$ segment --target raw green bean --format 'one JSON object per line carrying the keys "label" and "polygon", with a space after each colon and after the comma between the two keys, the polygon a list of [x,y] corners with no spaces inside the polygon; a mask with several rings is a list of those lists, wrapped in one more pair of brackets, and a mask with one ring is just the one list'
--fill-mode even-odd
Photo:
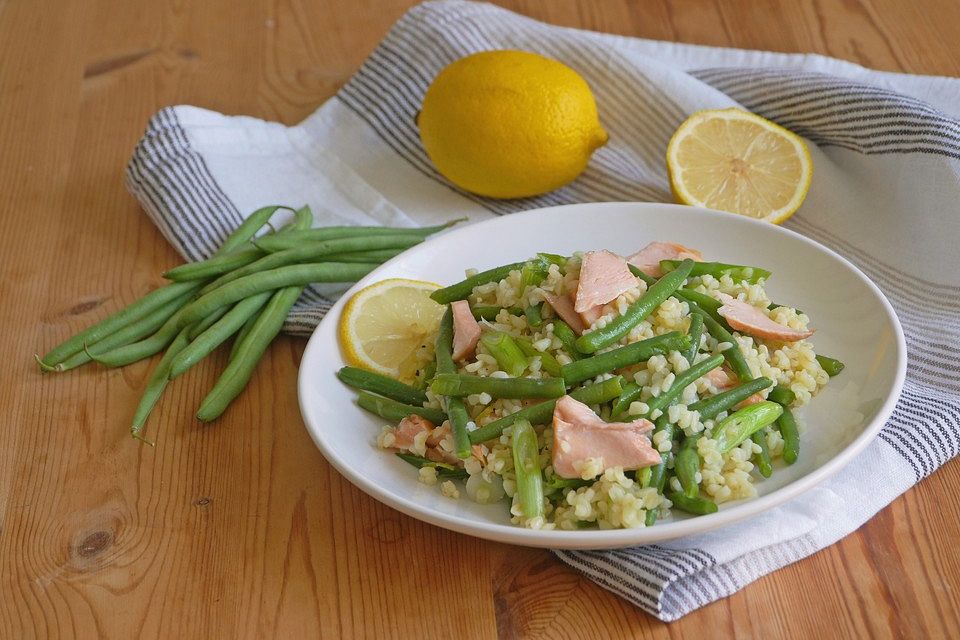
{"label": "raw green bean", "polygon": [[167,349],[163,356],[156,366],[148,379],[144,393],[135,411],[131,426],[131,435],[135,438],[153,444],[143,438],[142,434],[146,421],[169,382],[169,372],[171,364],[178,354],[189,342],[188,333],[190,328],[183,328]]}
{"label": "raw green bean", "polygon": [[474,394],[486,393],[495,398],[519,399],[540,398],[558,398],[566,394],[564,380],[560,378],[533,379],[529,378],[500,378],[444,373],[438,373],[431,384],[432,392],[438,395],[463,397]]}
{"label": "raw green bean", "polygon": [[187,371],[242,328],[248,319],[254,316],[266,304],[270,297],[270,292],[264,292],[242,300],[235,305],[218,321],[211,327],[196,338],[179,354],[170,367],[170,378],[173,379]]}
{"label": "raw green bean", "polygon": [[[747,281],[751,284],[756,284],[761,279],[769,278],[772,273],[767,270],[757,267],[728,264],[716,262],[697,262],[690,273],[690,277],[710,275],[718,279],[725,275],[729,275],[735,282]],[[660,265],[661,269],[664,274],[671,272],[679,267],[681,261],[675,260],[661,260]]]}
{"label": "raw green bean", "polygon": [[[500,311],[505,308],[493,305],[471,305],[471,311],[475,319],[491,321],[495,320]],[[524,314],[524,310],[518,307],[507,307],[506,310],[512,315],[519,316]]]}
{"label": "raw green bean", "polygon": [[791,406],[796,399],[796,394],[787,387],[778,384],[769,392],[767,399],[784,406]]}
{"label": "raw green bean", "polygon": [[673,491],[669,493],[667,497],[673,502],[673,507],[685,512],[697,515],[705,515],[715,513],[719,510],[715,502],[705,499],[697,497],[691,498],[680,492]]}
{"label": "raw green bean", "polygon": [[696,476],[700,469],[701,460],[696,445],[698,437],[686,437],[682,443],[678,452],[675,457],[674,472],[680,482],[684,495],[690,498],[696,498],[699,494],[699,487]]}
{"label": "raw green bean", "polygon": [[511,336],[502,332],[491,332],[483,335],[480,340],[484,347],[497,362],[501,370],[513,377],[521,377],[527,367],[527,359],[523,352]]}
{"label": "raw green bean", "polygon": [[235,357],[238,350],[243,341],[256,322],[262,312],[262,309],[250,316],[235,336],[232,343],[230,353],[228,357],[228,361],[232,361]]}
{"label": "raw green bean", "polygon": [[[271,205],[257,210],[250,214],[224,241],[218,250],[214,255],[228,253],[248,242],[269,220],[276,211],[282,209],[294,212],[296,216],[298,210],[282,205]],[[309,208],[305,208],[309,212]]]}
{"label": "raw green bean", "polygon": [[411,415],[418,415],[439,426],[447,419],[447,415],[442,411],[421,406],[404,404],[366,391],[361,391],[358,395],[358,405],[363,408],[391,422],[396,423]]}
{"label": "raw green bean", "polygon": [[689,364],[694,364],[697,353],[698,353],[704,328],[703,317],[697,314],[692,314],[689,328],[687,334],[690,340],[690,345],[683,355]]}
{"label": "raw green bean", "polygon": [[785,463],[790,464],[795,463],[798,458],[800,449],[800,440],[798,427],[794,416],[789,408],[783,406],[783,412],[777,421],[777,426],[784,441],[782,456]]}
{"label": "raw green bean", "polygon": [[266,251],[273,252],[292,248],[308,242],[317,242],[352,237],[367,237],[374,236],[415,234],[425,238],[467,219],[459,218],[440,225],[428,227],[395,227],[373,226],[333,226],[293,231],[287,233],[261,237],[257,241],[258,246]]}
{"label": "raw green bean", "polygon": [[447,463],[439,462],[435,462],[421,456],[400,452],[395,454],[403,460],[418,469],[426,467],[431,467],[435,469],[439,478],[448,479],[465,479],[469,477],[468,472],[464,469],[456,467]]}
{"label": "raw green bean", "polygon": [[760,447],[761,451],[753,455],[753,460],[757,467],[761,475],[765,478],[769,478],[772,474],[772,464],[765,431],[761,430],[753,433],[750,437],[752,441]]}
{"label": "raw green bean", "polygon": [[667,407],[680,397],[686,387],[722,364],[724,359],[722,355],[716,355],[696,363],[681,373],[677,374],[673,383],[670,388],[647,400],[648,410],[648,416],[658,410],[666,411]]}
{"label": "raw green bean", "polygon": [[183,264],[178,266],[163,273],[164,278],[175,281],[192,281],[209,279],[243,267],[252,263],[265,255],[265,252],[256,247],[245,247],[233,252],[214,256],[205,260]]}
{"label": "raw green bean", "polygon": [[[504,429],[520,419],[524,419],[534,424],[545,424],[551,421],[557,400],[549,400],[526,408],[492,422],[470,433],[470,441],[475,445],[501,436]],[[598,384],[581,387],[570,392],[571,397],[585,404],[592,405],[601,404],[617,398],[622,390],[622,378],[618,376],[604,381]]]}
{"label": "raw green bean", "polygon": [[732,334],[723,327],[698,305],[688,301],[690,312],[700,315],[703,319],[707,330],[718,342],[726,342],[732,345],[722,352],[731,368],[741,382],[748,382],[754,378],[737,341]]}
{"label": "raw green bean", "polygon": [[645,361],[656,355],[663,355],[675,350],[680,351],[685,350],[689,345],[689,338],[675,331],[641,341],[609,351],[563,365],[561,374],[568,385],[573,385],[593,377]]}
{"label": "raw green bean", "polygon": [[553,333],[560,341],[563,348],[572,360],[578,360],[583,358],[584,354],[580,352],[576,345],[577,336],[567,323],[559,318],[553,320]]}
{"label": "raw green bean", "polygon": [[827,356],[817,355],[816,359],[820,365],[828,375],[828,376],[833,377],[837,375],[845,368],[845,364],[841,361]]}
{"label": "raw green bean", "polygon": [[114,348],[104,352],[94,352],[89,349],[85,350],[91,358],[102,365],[112,368],[121,367],[152,356],[167,347],[184,327],[189,327],[194,323],[184,324],[181,320],[189,305],[183,307],[167,319],[159,329],[146,338]]}
{"label": "raw green bean", "polygon": [[222,307],[208,316],[201,322],[191,326],[188,337],[191,341],[208,329],[225,315],[229,311],[229,307]]}
{"label": "raw green bean", "polygon": [[773,382],[768,378],[760,377],[735,388],[696,402],[688,406],[689,410],[699,412],[701,420],[712,419],[722,412],[728,410],[758,392],[771,386]]}
{"label": "raw green bean", "polygon": [[525,308],[524,313],[528,325],[533,328],[538,328],[543,324],[542,311],[542,303],[531,305]]}
{"label": "raw green bean", "polygon": [[484,271],[471,276],[460,282],[432,292],[430,298],[441,304],[446,304],[467,298],[475,287],[491,282],[497,282],[505,278],[514,270],[521,270],[529,264],[537,264],[540,270],[546,273],[548,268],[547,261],[538,259],[534,261],[528,261],[509,264]]}
{"label": "raw green bean", "polygon": [[543,480],[540,465],[539,449],[537,435],[529,421],[519,420],[513,424],[512,443],[512,450],[514,466],[516,490],[521,514],[528,519],[543,516],[544,500]]}
{"label": "raw green bean", "polygon": [[188,292],[177,299],[145,317],[130,323],[93,344],[72,355],[56,366],[55,370],[60,372],[72,369],[92,361],[91,350],[99,352],[106,352],[122,346],[136,342],[156,332],[168,319],[188,302],[193,296],[193,292]]}
{"label": "raw green bean", "polygon": [[519,337],[514,337],[515,342],[523,353],[530,358],[539,357],[541,364],[541,369],[545,371],[552,377],[561,377],[562,368],[558,361],[551,353],[538,351],[534,346],[527,338]]}
{"label": "raw green bean", "polygon": [[249,275],[230,282],[198,298],[185,308],[183,316],[180,318],[181,326],[199,321],[220,307],[234,303],[259,293],[293,287],[302,287],[310,283],[323,282],[353,282],[361,278],[379,265],[372,264],[310,263],[306,264],[286,266]]}
{"label": "raw green bean", "polygon": [[[280,331],[290,309],[302,293],[303,286],[288,286],[275,292],[263,308],[247,334],[238,346],[237,350],[211,391],[205,397],[197,414],[198,420],[209,421],[218,418],[232,401],[245,387],[262,355],[271,342]],[[243,281],[239,280],[224,286],[226,288]],[[258,292],[248,292],[246,297]]]}
{"label": "raw green bean", "polygon": [[371,392],[405,404],[416,405],[422,405],[428,401],[425,393],[397,380],[381,374],[350,366],[344,366],[336,374],[339,379],[347,385],[355,389]]}
{"label": "raw green bean", "polygon": [[738,446],[755,432],[767,427],[775,421],[783,414],[784,410],[780,405],[769,401],[764,401],[740,409],[717,424],[714,428],[711,437],[716,440],[719,452],[723,454]]}
{"label": "raw green bean", "polygon": [[668,274],[649,287],[645,294],[629,306],[625,313],[611,321],[604,327],[596,329],[577,338],[576,346],[578,350],[584,353],[593,353],[602,348],[614,343],[627,334],[655,310],[660,304],[674,293],[683,283],[695,263],[691,259],[683,260],[682,266]]}
{"label": "raw green bean", "polygon": [[[471,452],[471,445],[466,426],[470,419],[463,399],[458,397],[445,397],[445,404],[454,441],[454,449],[457,456],[463,459],[468,458]],[[453,374],[458,370],[452,358],[453,328],[452,308],[448,306],[442,317],[435,345],[435,374],[430,378],[435,378],[437,373]]]}
{"label": "raw green bean", "polygon": [[327,257],[327,261],[334,262],[357,263],[382,263],[402,253],[405,249],[378,249],[334,254]]}

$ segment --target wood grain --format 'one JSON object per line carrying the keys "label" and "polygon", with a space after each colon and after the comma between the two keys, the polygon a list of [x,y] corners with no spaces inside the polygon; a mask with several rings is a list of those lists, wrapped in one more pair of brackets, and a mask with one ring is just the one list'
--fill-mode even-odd
{"label": "wood grain", "polygon": [[[151,423],[160,438],[156,449],[137,446],[127,435],[128,420],[150,367],[146,362],[116,372],[90,368],[59,376],[39,376],[30,356],[149,289],[177,258],[124,189],[121,172],[149,116],[163,105],[185,103],[294,123],[308,114],[345,81],[409,4],[401,0],[266,1],[92,0],[88,2],[7,0],[0,3],[0,182],[2,192],[0,351],[6,356],[0,399],[0,637],[181,637],[404,637],[425,633],[438,637],[859,637],[946,638],[960,635],[960,505],[950,497],[960,489],[960,461],[947,465],[842,541],[672,625],[664,625],[606,592],[556,561],[549,553],[476,540],[414,521],[366,497],[327,466],[302,427],[293,386],[303,341],[281,338],[265,359],[245,395],[217,425],[201,426],[191,415],[222,364],[216,357],[173,385]],[[960,4],[947,0],[911,4],[894,0],[840,0],[749,2],[516,0],[505,5],[540,20],[603,31],[687,42],[834,55],[881,69],[960,76]]]}

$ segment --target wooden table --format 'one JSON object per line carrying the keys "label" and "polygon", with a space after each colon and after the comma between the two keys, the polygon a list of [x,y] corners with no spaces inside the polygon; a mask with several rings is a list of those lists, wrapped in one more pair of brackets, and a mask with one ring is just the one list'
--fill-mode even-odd
{"label": "wooden table", "polygon": [[[0,349],[6,360],[0,396],[0,637],[358,637],[601,637],[956,637],[960,632],[960,508],[952,493],[960,489],[960,462],[954,460],[844,540],[668,627],[563,566],[547,552],[480,541],[420,523],[367,498],[328,466],[302,428],[293,384],[304,340],[283,338],[275,344],[246,393],[219,424],[201,427],[191,415],[222,362],[218,356],[172,387],[152,421],[160,433],[157,448],[140,446],[128,437],[128,421],[150,367],[146,362],[117,371],[91,367],[57,376],[40,376],[30,356],[161,282],[158,274],[179,260],[123,187],[123,168],[149,116],[164,105],[184,103],[293,123],[310,113],[345,81],[409,4],[403,0],[176,2],[0,0],[0,189],[3,211]],[[651,38],[784,51],[813,51],[888,70],[960,76],[960,4],[946,0],[914,6],[897,0],[742,2],[518,2],[511,8],[549,22]]]}

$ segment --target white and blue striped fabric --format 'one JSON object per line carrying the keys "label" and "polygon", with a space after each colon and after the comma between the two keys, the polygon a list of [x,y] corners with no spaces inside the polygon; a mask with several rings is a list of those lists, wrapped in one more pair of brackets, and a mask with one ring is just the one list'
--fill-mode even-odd
{"label": "white and blue striped fabric", "polygon": [[[742,106],[793,130],[810,140],[816,173],[806,204],[787,226],[838,251],[859,266],[888,296],[903,323],[909,351],[908,380],[893,416],[857,462],[812,491],[756,519],[698,537],[618,551],[558,551],[557,556],[608,589],[664,620],[672,620],[743,587],[758,577],[815,552],[854,530],[887,504],[960,451],[960,88],[960,80],[876,72],[828,57],[711,48],[618,37],[546,25],[486,4],[451,1],[424,4],[405,14],[342,90],[301,124],[291,127],[184,106],[166,108],[153,118],[129,165],[128,185],[168,240],[190,261],[208,256],[245,213],[270,203],[310,203],[321,224],[428,224],[464,213],[477,220],[543,206],[592,201],[671,201],[663,155],[670,135],[687,116],[698,109]],[[471,52],[506,48],[530,50],[558,59],[580,72],[593,88],[610,142],[595,154],[586,172],[571,185],[540,197],[509,201],[484,199],[456,190],[433,169],[420,143],[414,119],[428,84],[445,65]],[[308,334],[339,294],[339,289],[312,287],[294,309],[285,328],[291,333]]]}

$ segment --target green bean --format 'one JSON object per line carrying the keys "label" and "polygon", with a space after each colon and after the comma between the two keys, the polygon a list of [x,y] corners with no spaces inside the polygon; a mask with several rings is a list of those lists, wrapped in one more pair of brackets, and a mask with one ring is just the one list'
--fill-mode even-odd
{"label": "green bean", "polygon": [[376,249],[369,250],[340,253],[328,256],[327,261],[333,262],[356,263],[383,263],[402,253],[406,249]]}
{"label": "green bean", "polygon": [[667,497],[673,502],[673,507],[685,512],[697,515],[705,515],[715,513],[719,510],[716,503],[710,500],[697,497],[691,498],[680,492],[673,491],[669,493]]}
{"label": "green bean", "polygon": [[[282,205],[272,205],[256,210],[245,219],[224,241],[218,250],[214,255],[227,253],[236,249],[250,240],[269,220],[276,211],[280,209],[284,209],[294,212],[296,216],[298,210]],[[307,210],[309,213],[309,208],[302,208]]]}
{"label": "green bean", "polygon": [[690,498],[696,498],[699,494],[699,485],[696,476],[700,469],[701,460],[696,445],[698,437],[686,437],[675,458],[674,472],[680,482],[684,495]]}
{"label": "green bean", "polygon": [[358,405],[363,408],[389,421],[396,423],[411,415],[418,415],[439,426],[447,419],[447,415],[442,411],[421,406],[404,404],[366,391],[361,391],[358,395]]}
{"label": "green bean", "polygon": [[697,353],[698,353],[704,328],[703,317],[697,314],[692,314],[689,328],[687,334],[690,340],[690,347],[682,354],[689,364],[694,364]]}
{"label": "green bean", "polygon": [[[725,275],[729,275],[735,282],[747,281],[751,284],[756,284],[762,279],[770,278],[771,273],[767,270],[757,267],[728,264],[716,262],[696,262],[690,273],[690,277],[710,275],[718,279]],[[663,273],[667,274],[678,268],[681,262],[677,260],[661,260],[660,266]]]}
{"label": "green bean", "polygon": [[544,493],[537,435],[529,421],[519,420],[513,424],[512,443],[512,450],[514,466],[516,490],[521,514],[527,518],[542,517],[544,504]]}
{"label": "green bean", "polygon": [[257,240],[258,246],[267,252],[274,252],[292,248],[308,242],[315,242],[354,237],[362,237],[415,234],[425,238],[467,219],[459,218],[443,224],[429,227],[395,227],[373,226],[332,226],[302,230],[262,237]]}
{"label": "green bean", "polygon": [[179,354],[170,367],[170,378],[174,379],[187,371],[242,328],[247,321],[256,314],[267,302],[271,295],[268,291],[242,300],[232,307],[224,316],[211,327],[196,338]]}
{"label": "green bean", "polygon": [[104,366],[112,368],[121,367],[154,355],[167,347],[184,327],[190,327],[193,323],[183,324],[181,320],[189,305],[183,307],[167,319],[159,329],[149,336],[136,342],[130,343],[102,352],[94,352],[89,349],[86,350],[89,356],[95,361]]}
{"label": "green bean", "polygon": [[548,267],[546,261],[537,259],[535,262],[529,261],[508,264],[484,271],[471,276],[460,282],[435,291],[429,295],[432,299],[441,304],[446,304],[459,300],[466,299],[472,292],[475,287],[492,282],[497,282],[507,277],[514,270],[522,270],[529,264],[536,264],[540,270],[546,273]]}
{"label": "green bean", "polygon": [[767,399],[784,406],[790,406],[796,399],[796,394],[787,387],[778,384],[769,392]]}
{"label": "green bean", "polygon": [[469,477],[468,472],[464,469],[456,467],[447,463],[439,462],[435,462],[421,456],[400,452],[395,454],[403,460],[418,469],[426,467],[430,467],[436,469],[438,477],[446,479],[465,479]]}
{"label": "green bean", "polygon": [[474,394],[486,393],[495,398],[519,399],[540,398],[557,398],[566,394],[564,380],[560,378],[533,379],[529,378],[500,378],[444,373],[438,373],[431,384],[432,391],[438,395],[464,397]]}
{"label": "green bean", "polygon": [[[247,334],[238,346],[234,355],[212,389],[203,400],[196,416],[202,421],[210,421],[219,417],[236,396],[243,390],[250,378],[260,358],[270,343],[280,331],[290,309],[302,293],[303,286],[289,286],[277,290],[263,308]],[[244,281],[242,279],[224,286],[226,288]],[[258,292],[250,291],[245,298]],[[206,294],[210,297],[216,293]],[[258,276],[247,276],[252,279]]]}
{"label": "green bean", "polygon": [[[492,422],[470,433],[470,441],[475,444],[498,438],[506,427],[521,419],[527,420],[533,424],[545,424],[551,421],[557,400],[549,400],[526,408]],[[570,392],[571,397],[585,404],[594,405],[610,401],[619,396],[622,390],[622,378],[614,377],[597,384],[581,387]]]}
{"label": "green bean", "polygon": [[146,421],[169,382],[169,371],[171,363],[181,351],[189,342],[189,328],[183,328],[167,349],[163,356],[156,366],[148,379],[144,393],[135,411],[131,427],[131,434],[134,438],[150,443],[143,438],[142,434]]}
{"label": "green bean", "polygon": [[828,376],[833,377],[837,375],[845,368],[845,364],[841,361],[827,356],[817,355],[816,359],[820,365],[828,375]]}
{"label": "green bean", "polygon": [[122,346],[136,342],[154,333],[175,313],[187,303],[193,296],[193,292],[188,292],[177,299],[145,317],[130,323],[93,344],[72,355],[54,367],[56,371],[60,372],[72,369],[92,361],[91,350],[106,352]]}
{"label": "green bean", "polygon": [[527,359],[523,352],[511,336],[502,332],[491,332],[483,335],[480,340],[484,347],[494,358],[502,371],[515,378],[521,376],[527,368]]}
{"label": "green bean", "polygon": [[701,377],[714,369],[718,368],[723,362],[723,356],[716,355],[696,363],[681,373],[677,374],[673,383],[670,388],[647,400],[648,410],[648,416],[658,410],[666,411],[667,407],[680,397],[686,387],[693,383]]}
{"label": "green bean", "polygon": [[775,421],[783,414],[784,410],[780,405],[769,401],[764,401],[740,409],[717,424],[714,428],[711,437],[717,441],[720,453],[726,453],[738,446],[755,432],[767,427]]}
{"label": "green bean", "polygon": [[757,467],[761,475],[765,478],[769,478],[772,474],[772,464],[765,431],[761,430],[751,434],[750,439],[761,448],[761,452],[753,454],[753,460]]}
{"label": "green bean", "polygon": [[728,410],[758,392],[771,386],[773,382],[768,378],[760,377],[735,388],[698,401],[688,406],[689,410],[699,412],[701,420],[712,419],[722,412]]}
{"label": "green bean", "polygon": [[[471,420],[462,398],[456,397],[445,397],[445,403],[454,441],[454,449],[457,456],[463,459],[468,458],[471,452],[471,444],[467,430],[467,423]],[[435,378],[437,373],[446,374],[453,374],[458,370],[452,358],[453,328],[452,308],[448,306],[441,319],[435,346],[435,354],[436,372],[431,378]]]}
{"label": "green bean", "polygon": [[436,373],[436,361],[430,361],[421,369],[417,372],[414,386],[417,390],[422,392],[426,390]]}
{"label": "green bean", "polygon": [[513,340],[524,354],[529,357],[540,357],[541,369],[545,371],[552,377],[561,377],[562,367],[554,356],[547,351],[542,352],[537,350],[529,339],[522,337],[514,337]]}
{"label": "green bean", "polygon": [[545,259],[541,259],[538,254],[538,259],[535,261],[528,262],[521,268],[520,287],[521,293],[529,286],[536,286],[543,282],[547,275],[548,263]]}
{"label": "green bean", "polygon": [[565,266],[569,258],[561,255],[543,252],[538,252],[537,257],[546,261],[551,264],[555,264],[562,268]]}
{"label": "green bean", "polygon": [[243,267],[252,263],[266,254],[257,247],[245,247],[233,252],[214,256],[205,260],[183,264],[178,266],[163,273],[164,278],[175,281],[191,281],[208,279]]}
{"label": "green bean", "polygon": [[675,350],[680,351],[685,350],[689,345],[689,338],[675,331],[641,341],[609,351],[563,365],[562,370],[562,376],[568,385],[573,385],[601,374],[606,373],[645,361],[656,355],[663,355]]}
{"label": "green bean", "polygon": [[791,464],[795,463],[799,456],[800,446],[800,440],[798,427],[794,416],[789,408],[783,406],[783,412],[776,423],[784,442],[782,454],[782,458],[787,464]]}
{"label": "green bean", "polygon": [[640,469],[635,472],[635,480],[640,486],[644,487],[649,486],[650,479],[652,474],[651,467],[645,467]]}
{"label": "green bean", "polygon": [[361,278],[378,266],[373,264],[310,263],[306,264],[286,266],[249,275],[230,282],[200,297],[185,308],[181,322],[181,326],[199,321],[220,307],[234,303],[251,296],[262,292],[294,287],[302,287],[310,283],[323,282],[353,282]]}
{"label": "green bean", "polygon": [[623,390],[620,396],[614,404],[611,411],[611,415],[616,416],[622,416],[629,415],[629,408],[632,403],[639,398],[642,392],[642,387],[634,382],[630,381],[623,385]]}
{"label": "green bean", "polygon": [[508,307],[506,308],[493,305],[471,305],[471,311],[475,319],[491,321],[495,320],[501,310],[506,309],[512,315],[519,316],[524,314],[524,310],[518,307]]}
{"label": "green bean", "polygon": [[746,383],[754,378],[740,347],[733,335],[696,304],[688,301],[690,312],[701,316],[709,333],[720,343],[726,342],[732,345],[721,352],[740,381]]}
{"label": "green bean", "polygon": [[593,484],[594,480],[583,480],[580,478],[563,478],[555,474],[548,480],[545,480],[543,484],[545,492],[553,492],[558,490],[575,489],[588,486]]}
{"label": "green bean", "polygon": [[[662,494],[665,482],[667,470],[672,452],[660,452],[661,458],[661,462],[651,467],[651,474],[648,486],[656,487],[658,492]],[[662,415],[655,420],[655,427],[651,436],[655,436],[658,432],[667,432],[666,440],[672,441],[675,435],[676,427],[674,424],[670,423],[666,415]]]}
{"label": "green bean", "polygon": [[206,317],[202,322],[192,325],[188,334],[189,340],[193,340],[212,326],[226,314],[230,310],[229,307],[222,307]]}
{"label": "green bean", "polygon": [[722,305],[720,301],[706,294],[691,289],[681,288],[676,294],[689,305],[694,303],[722,327],[729,332],[731,329],[727,321],[723,316],[719,314],[719,310]]}
{"label": "green bean", "polygon": [[422,405],[428,401],[425,393],[393,378],[352,366],[344,366],[335,374],[343,383],[355,389],[371,392],[405,404],[416,405]]}
{"label": "green bean", "polygon": [[250,316],[234,337],[229,356],[228,357],[228,361],[232,361],[235,357],[239,348],[246,336],[250,331],[258,319],[262,309]]}
{"label": "green bean", "polygon": [[683,261],[682,266],[668,274],[649,287],[645,294],[629,306],[625,313],[608,323],[605,327],[596,329],[577,338],[576,346],[578,350],[584,353],[593,353],[602,348],[614,343],[627,334],[637,325],[644,320],[665,300],[673,294],[683,283],[695,263],[688,259]]}
{"label": "green bean", "polygon": [[525,308],[524,313],[528,325],[533,328],[538,328],[543,324],[542,311],[542,307],[543,303],[531,305]]}
{"label": "green bean", "polygon": [[553,320],[553,335],[559,339],[563,348],[567,353],[571,359],[576,360],[582,359],[584,356],[576,346],[577,336],[567,323],[558,318]]}

